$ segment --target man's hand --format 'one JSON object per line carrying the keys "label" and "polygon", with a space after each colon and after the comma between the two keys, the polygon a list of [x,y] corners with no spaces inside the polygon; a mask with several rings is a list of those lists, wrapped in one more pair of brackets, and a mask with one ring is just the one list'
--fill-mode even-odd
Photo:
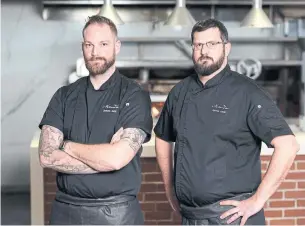
{"label": "man's hand", "polygon": [[220,205],[225,205],[236,206],[221,215],[220,218],[223,219],[229,216],[231,216],[227,222],[229,224],[236,220],[240,217],[242,217],[240,226],[244,226],[249,217],[250,217],[258,212],[263,208],[264,204],[257,201],[255,195],[243,201],[227,200],[220,202]]}

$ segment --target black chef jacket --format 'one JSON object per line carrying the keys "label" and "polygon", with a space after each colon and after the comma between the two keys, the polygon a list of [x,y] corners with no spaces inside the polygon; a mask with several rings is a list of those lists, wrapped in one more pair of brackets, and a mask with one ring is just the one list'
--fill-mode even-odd
{"label": "black chef jacket", "polygon": [[[94,90],[88,75],[80,79],[74,83],[60,88],[53,96],[44,114],[39,127],[46,125],[53,126],[62,131],[64,135],[64,139],[80,143],[93,144],[110,143],[112,137],[120,127],[127,128],[141,128],[147,135],[145,142],[150,141],[152,128],[151,103],[149,93],[145,91],[135,82],[122,75],[116,70],[112,76],[101,86],[99,90]],[[140,159],[142,148],[129,164],[117,171],[107,172],[102,172],[95,174],[73,174],[57,173],[57,181],[58,189],[63,192],[72,196],[87,198],[103,198],[115,195],[123,194],[136,196],[139,191],[141,183],[141,174]]]}
{"label": "black chef jacket", "polygon": [[230,70],[228,64],[222,71],[203,85],[197,75],[191,75],[183,80],[174,87],[169,94],[157,124],[154,130],[157,137],[170,142],[176,142],[174,151],[175,167],[174,181],[176,194],[179,201],[185,205],[196,207],[216,202],[222,199],[231,197],[244,192],[251,192],[258,188],[261,181],[261,171],[260,158],[261,140],[270,147],[272,139],[277,136],[293,134],[276,105],[269,97],[254,81],[247,77]]}

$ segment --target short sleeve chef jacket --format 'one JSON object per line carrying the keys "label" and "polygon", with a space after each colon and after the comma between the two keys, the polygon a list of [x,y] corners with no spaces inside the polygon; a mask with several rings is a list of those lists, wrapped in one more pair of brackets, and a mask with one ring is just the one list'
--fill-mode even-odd
{"label": "short sleeve chef jacket", "polygon": [[261,179],[260,150],[262,140],[270,147],[270,143],[276,136],[293,134],[276,105],[269,97],[254,81],[247,77],[230,70],[228,64],[223,70],[204,85],[197,75],[191,75],[176,85],[169,94],[157,124],[154,129],[156,136],[166,141],[175,142],[174,156],[175,160],[175,188],[178,200],[183,204],[196,207],[215,202],[245,192],[252,192],[259,186]]}
{"label": "short sleeve chef jacket", "polygon": [[[121,74],[117,70],[99,89],[95,91],[88,76],[80,79],[74,83],[60,88],[53,96],[47,108],[39,125],[40,129],[44,125],[48,125],[53,126],[62,131],[64,135],[64,139],[80,143],[93,144],[110,143],[112,137],[120,127],[127,128],[138,128],[143,130],[147,134],[146,143],[150,140],[152,128],[151,103],[149,93],[145,91],[136,83]],[[57,173],[57,183],[59,190],[72,196],[87,198],[101,198],[123,194],[136,196],[139,191],[141,183],[141,174],[140,159],[141,149],[132,161],[120,170],[109,172],[102,172],[95,174],[73,174]]]}

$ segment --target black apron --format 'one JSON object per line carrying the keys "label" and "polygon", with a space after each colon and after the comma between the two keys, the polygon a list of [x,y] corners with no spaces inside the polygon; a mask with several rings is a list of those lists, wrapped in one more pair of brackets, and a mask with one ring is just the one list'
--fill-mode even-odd
{"label": "black apron", "polygon": [[[227,221],[233,216],[231,215],[224,219],[220,219],[220,216],[225,212],[235,207],[233,207],[228,205],[224,206],[220,205],[220,201],[215,203],[203,206],[204,207],[189,207],[182,204],[180,205],[182,218],[182,225],[228,225]],[[265,218],[263,209],[257,213],[246,220],[246,225],[265,225]],[[252,193],[244,193],[231,198],[229,199],[232,200],[241,201],[247,199],[253,195]],[[236,220],[229,225],[240,225],[242,217],[241,217]]]}

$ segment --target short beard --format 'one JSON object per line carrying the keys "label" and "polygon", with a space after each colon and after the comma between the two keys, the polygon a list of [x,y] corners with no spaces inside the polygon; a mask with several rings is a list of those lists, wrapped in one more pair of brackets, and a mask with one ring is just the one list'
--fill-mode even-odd
{"label": "short beard", "polygon": [[[89,60],[86,60],[85,63],[86,67],[88,70],[90,74],[90,75],[95,76],[100,74],[104,74],[110,67],[114,65],[115,61],[115,55],[113,55],[113,57],[108,61],[103,57],[92,58]],[[94,66],[90,64],[90,60],[91,62],[93,60],[103,60],[105,63],[102,65],[98,67]]]}
{"label": "short beard", "polygon": [[198,75],[203,76],[208,76],[212,74],[221,68],[225,59],[225,53],[223,50],[223,53],[219,59],[214,64],[214,62],[210,65],[200,64],[199,61],[205,59],[214,61],[213,60],[213,59],[209,57],[205,56],[201,56],[197,61],[196,63],[193,57],[194,67],[194,68]]}

